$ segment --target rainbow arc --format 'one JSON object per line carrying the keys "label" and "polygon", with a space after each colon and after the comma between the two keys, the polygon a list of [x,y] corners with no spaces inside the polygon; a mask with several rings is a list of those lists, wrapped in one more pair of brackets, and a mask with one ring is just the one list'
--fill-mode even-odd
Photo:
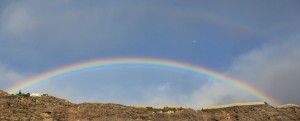
{"label": "rainbow arc", "polygon": [[274,105],[279,105],[280,103],[274,99],[262,92],[236,79],[234,79],[216,72],[202,67],[187,64],[168,60],[155,59],[145,58],[115,58],[111,59],[103,59],[84,62],[67,66],[49,71],[33,77],[9,88],[8,92],[12,93],[16,93],[18,90],[22,90],[30,87],[38,83],[42,83],[44,81],[50,81],[65,75],[73,74],[78,72],[98,69],[105,68],[109,68],[127,66],[135,66],[154,67],[165,68],[171,70],[187,71],[189,73],[194,73],[219,81],[224,82],[248,93],[269,104]]}

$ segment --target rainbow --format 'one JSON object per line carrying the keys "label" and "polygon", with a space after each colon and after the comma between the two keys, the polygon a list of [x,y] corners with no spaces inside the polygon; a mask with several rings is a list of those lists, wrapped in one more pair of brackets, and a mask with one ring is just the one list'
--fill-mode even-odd
{"label": "rainbow", "polygon": [[179,70],[184,71],[200,74],[202,76],[203,76],[216,80],[221,81],[238,88],[256,97],[262,101],[264,101],[271,105],[279,105],[280,103],[274,99],[260,91],[242,82],[232,78],[226,76],[205,68],[197,66],[182,63],[168,60],[155,59],[143,58],[114,58],[112,59],[103,59],[90,61],[71,65],[56,69],[39,75],[33,77],[9,88],[7,92],[14,93],[23,89],[28,88],[31,86],[44,81],[53,79],[64,76],[65,75],[76,73],[82,71],[92,70],[96,69],[127,66],[139,66],[155,67]]}

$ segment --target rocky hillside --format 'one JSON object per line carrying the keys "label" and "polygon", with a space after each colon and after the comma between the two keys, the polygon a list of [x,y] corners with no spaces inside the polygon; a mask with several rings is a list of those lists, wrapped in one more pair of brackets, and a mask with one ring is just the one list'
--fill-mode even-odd
{"label": "rocky hillside", "polygon": [[0,90],[0,96],[9,96],[10,94],[4,91]]}
{"label": "rocky hillside", "polygon": [[116,104],[90,103],[75,104],[71,103],[66,100],[46,95],[39,97],[31,97],[27,95],[11,95],[3,91],[0,91],[0,121],[12,121],[10,120],[18,121],[61,121],[66,120],[75,121],[84,121],[115,120],[113,121],[122,120],[140,120],[175,121],[198,121],[238,121],[265,121],[269,120],[274,121],[300,121],[300,108],[295,105],[282,106],[281,108],[277,108],[267,105],[245,106],[238,106],[218,109],[202,110],[195,110],[187,108],[171,108],[157,109],[149,107],[145,108],[140,108]]}

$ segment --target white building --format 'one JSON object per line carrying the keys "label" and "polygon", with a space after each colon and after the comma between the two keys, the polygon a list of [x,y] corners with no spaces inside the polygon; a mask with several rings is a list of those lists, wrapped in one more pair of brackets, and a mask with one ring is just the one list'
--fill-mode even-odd
{"label": "white building", "polygon": [[35,93],[30,93],[30,96],[33,97],[41,97],[41,94]]}

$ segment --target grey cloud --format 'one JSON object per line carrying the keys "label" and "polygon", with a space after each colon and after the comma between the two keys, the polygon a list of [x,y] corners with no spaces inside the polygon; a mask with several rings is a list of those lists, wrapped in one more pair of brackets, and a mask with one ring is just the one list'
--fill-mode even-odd
{"label": "grey cloud", "polygon": [[245,82],[258,89],[261,90],[275,99],[279,100],[283,103],[295,103],[300,104],[300,97],[296,96],[300,90],[299,86],[300,84],[300,49],[299,36],[294,36],[288,40],[279,42],[270,43],[259,49],[257,49],[243,55],[236,60],[229,72],[232,75],[242,80],[245,80]]}
{"label": "grey cloud", "polygon": [[192,95],[189,95],[189,98],[187,98],[188,102],[189,102],[187,106],[192,107],[196,109],[198,109],[204,106],[219,105],[234,103],[244,102],[259,101],[261,101],[255,97],[255,96],[242,90],[241,90],[238,88],[223,82],[220,82],[215,80],[211,80],[200,88],[192,93]]}
{"label": "grey cloud", "polygon": [[[196,109],[200,109],[205,106],[218,105],[234,103],[246,102],[257,101],[261,101],[254,96],[244,91],[223,82],[219,82],[214,80],[209,81],[209,82],[204,84],[200,87],[194,90],[191,93],[187,94],[178,93],[174,94],[174,92],[170,94],[171,93],[166,93],[158,91],[152,92],[148,90],[148,91],[143,92],[143,96],[144,100],[140,100],[135,102],[130,102],[134,104],[153,105],[159,106],[162,105],[178,105],[186,107],[190,107]],[[177,89],[171,88],[171,90],[175,90]],[[153,89],[155,90],[159,90],[159,88],[157,89]]]}

